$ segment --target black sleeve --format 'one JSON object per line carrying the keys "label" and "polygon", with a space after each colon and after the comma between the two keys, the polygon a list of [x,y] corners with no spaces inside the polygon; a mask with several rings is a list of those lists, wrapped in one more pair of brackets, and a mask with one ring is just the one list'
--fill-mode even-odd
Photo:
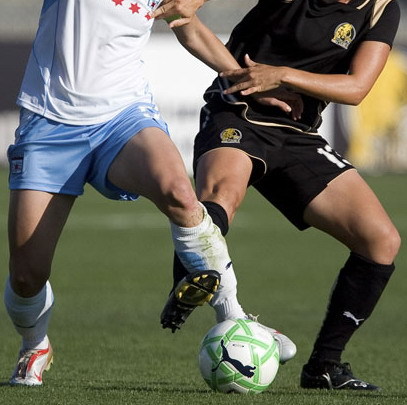
{"label": "black sleeve", "polygon": [[383,42],[391,46],[393,45],[393,42],[396,35],[400,20],[400,8],[397,0],[393,0],[388,3],[379,19],[375,25],[368,31],[364,39],[366,41],[374,41]]}

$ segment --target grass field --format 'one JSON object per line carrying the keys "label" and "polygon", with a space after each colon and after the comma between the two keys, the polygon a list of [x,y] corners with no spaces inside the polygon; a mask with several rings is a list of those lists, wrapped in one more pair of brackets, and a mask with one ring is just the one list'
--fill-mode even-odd
{"label": "grass field", "polygon": [[[55,350],[54,365],[45,376],[45,386],[35,389],[8,386],[7,381],[15,363],[19,342],[0,302],[0,404],[10,405],[25,404],[158,404],[162,405],[203,404],[299,404],[322,405],[348,404],[357,405],[407,404],[407,324],[406,320],[407,248],[403,247],[397,260],[398,268],[372,317],[354,337],[346,350],[343,360],[351,362],[356,375],[383,387],[380,393],[331,392],[298,389],[298,378],[302,365],[307,359],[324,313],[329,290],[339,268],[347,258],[348,252],[336,242],[314,230],[299,232],[254,193],[250,192],[227,238],[240,285],[239,296],[246,310],[259,315],[261,322],[282,330],[298,344],[297,357],[280,369],[276,379],[268,391],[255,397],[212,393],[200,377],[197,365],[197,354],[200,340],[214,323],[214,315],[210,307],[203,307],[193,313],[184,328],[175,334],[160,328],[159,316],[171,283],[172,248],[166,219],[147,201],[124,203],[107,201],[88,187],[84,197],[78,199],[61,240],[56,256],[51,279],[56,299],[49,335]],[[407,174],[367,178],[392,217],[404,239],[407,235]],[[0,170],[0,244],[1,286],[7,275],[6,212],[7,208],[6,173]]]}

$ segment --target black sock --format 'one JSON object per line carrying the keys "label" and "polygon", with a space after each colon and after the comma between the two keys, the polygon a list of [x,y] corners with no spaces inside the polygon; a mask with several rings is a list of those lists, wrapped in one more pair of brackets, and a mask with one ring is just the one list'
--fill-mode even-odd
{"label": "black sock", "polygon": [[202,203],[206,208],[208,213],[212,219],[213,223],[219,227],[222,234],[225,237],[228,232],[229,228],[228,217],[226,212],[222,206],[217,203],[209,201],[203,201]]}
{"label": "black sock", "polygon": [[331,360],[340,362],[342,353],[347,343],[353,334],[371,314],[383,291],[394,269],[394,264],[384,265],[373,262],[355,253],[351,253],[349,258],[340,272],[332,291],[326,316],[310,357],[309,364],[319,364],[325,360]]}
{"label": "black sock", "polygon": [[[205,201],[201,203],[206,207],[208,213],[212,219],[213,223],[219,227],[221,232],[224,237],[229,230],[228,217],[226,212],[222,206],[214,202],[209,201]],[[172,290],[175,288],[179,281],[186,276],[188,272],[174,251],[173,268],[173,285]]]}

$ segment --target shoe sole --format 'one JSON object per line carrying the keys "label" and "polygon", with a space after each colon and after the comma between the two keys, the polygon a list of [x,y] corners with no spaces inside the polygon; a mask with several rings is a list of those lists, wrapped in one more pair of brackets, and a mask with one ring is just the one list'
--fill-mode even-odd
{"label": "shoe sole", "polygon": [[214,293],[218,290],[220,282],[220,274],[216,271],[211,270],[207,271],[200,271],[189,274],[175,287],[174,296],[180,303],[191,306],[201,306],[210,301],[213,297]]}

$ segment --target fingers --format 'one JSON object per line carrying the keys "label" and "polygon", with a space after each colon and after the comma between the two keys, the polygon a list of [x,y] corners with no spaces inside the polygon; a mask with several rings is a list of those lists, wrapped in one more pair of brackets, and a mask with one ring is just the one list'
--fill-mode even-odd
{"label": "fingers", "polygon": [[246,55],[245,53],[244,60],[246,64],[246,66],[251,67],[257,66],[255,62],[251,60],[250,56],[247,54]]}
{"label": "fingers", "polygon": [[257,86],[254,85],[248,81],[243,81],[241,82],[237,82],[228,88],[224,90],[223,94],[232,94],[232,93],[240,91],[241,95],[249,95],[261,91],[261,87]]}
{"label": "fingers", "polygon": [[304,106],[303,101],[301,96],[298,96],[298,98],[293,104],[292,118],[295,120],[299,120],[301,118],[304,108]]}
{"label": "fingers", "polygon": [[[285,102],[284,101],[273,98],[270,98],[270,103],[269,105],[279,108],[283,111],[287,113],[290,113],[292,110],[291,106]],[[267,100],[266,98],[265,100]]]}
{"label": "fingers", "polygon": [[157,19],[168,18],[172,16],[168,13],[168,10],[171,10],[172,5],[170,4],[174,2],[173,1],[165,2],[164,0],[164,2],[161,6],[151,13],[151,17]]}
{"label": "fingers", "polygon": [[171,29],[174,28],[180,27],[190,22],[191,18],[179,16],[173,16],[175,17],[168,19],[164,19],[167,21],[168,25]]}
{"label": "fingers", "polygon": [[183,21],[184,18],[191,18],[204,2],[204,0],[164,0],[160,5],[155,11],[151,13],[151,17],[157,19],[163,19],[170,18],[174,16],[180,16],[181,18],[177,20],[174,26],[179,26],[184,24],[190,20]]}

